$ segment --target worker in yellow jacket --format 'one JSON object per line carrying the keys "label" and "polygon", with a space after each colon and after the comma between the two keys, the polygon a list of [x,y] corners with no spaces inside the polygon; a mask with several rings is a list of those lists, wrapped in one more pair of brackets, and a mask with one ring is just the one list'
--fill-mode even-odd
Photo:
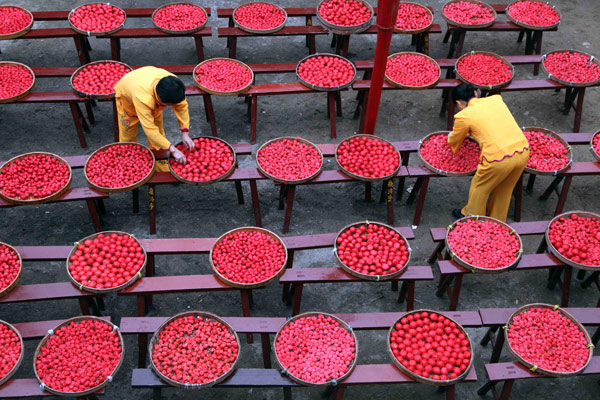
{"label": "worker in yellow jacket", "polygon": [[506,105],[499,94],[480,99],[475,88],[469,84],[461,84],[453,89],[452,98],[459,112],[455,116],[453,130],[448,137],[448,142],[451,146],[454,153],[458,152],[463,141],[469,135],[478,142],[481,149],[481,161],[471,182],[468,203],[462,210],[457,209],[453,210],[453,216],[457,219],[467,215],[486,215],[506,222],[506,219],[513,190],[523,172],[529,157],[528,141]]}
{"label": "worker in yellow jacket", "polygon": [[[163,111],[168,105],[172,107],[182,133],[182,142],[190,151],[195,146],[189,135],[189,119],[188,104],[185,97],[185,85],[176,76],[163,69],[147,66],[128,73],[115,85],[116,103],[119,127],[119,141],[137,142],[138,125],[141,125],[148,139],[151,150],[168,149],[175,160],[185,165],[186,161],[184,154],[173,146],[166,137],[163,125]],[[157,171],[166,171],[170,170],[165,160],[157,162]]]}

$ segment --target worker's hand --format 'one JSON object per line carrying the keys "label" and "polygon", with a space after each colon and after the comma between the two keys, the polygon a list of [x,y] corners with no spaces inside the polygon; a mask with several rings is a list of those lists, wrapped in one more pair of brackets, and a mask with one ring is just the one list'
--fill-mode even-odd
{"label": "worker's hand", "polygon": [[194,149],[195,145],[192,139],[190,138],[188,133],[187,132],[183,132],[182,135],[182,141],[188,151],[192,151]]}
{"label": "worker's hand", "polygon": [[178,163],[183,164],[185,165],[187,162],[186,158],[183,153],[172,145],[171,145],[169,149],[170,152],[173,157]]}

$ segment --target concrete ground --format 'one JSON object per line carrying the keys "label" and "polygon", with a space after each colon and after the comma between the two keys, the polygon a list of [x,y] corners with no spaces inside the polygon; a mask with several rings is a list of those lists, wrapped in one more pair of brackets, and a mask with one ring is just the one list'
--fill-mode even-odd
{"label": "concrete ground", "polygon": [[[233,228],[253,224],[248,185],[244,185],[247,205],[238,206],[232,184],[220,184],[204,187],[162,185],[158,190],[158,234],[149,236],[147,224],[147,193],[142,189],[140,214],[131,213],[130,193],[111,195],[103,221],[104,229],[129,231],[140,238],[216,237]],[[65,104],[5,105],[0,106],[0,159],[4,160],[28,151],[48,151],[63,155],[89,154],[112,139],[112,117],[110,103],[100,103],[95,110],[97,123],[87,137],[89,148],[80,149],[68,108]],[[351,119],[356,103],[354,92],[342,93],[344,116],[337,119],[338,140],[330,140],[325,95],[264,97],[259,101],[258,142],[253,149],[268,140],[283,135],[298,135],[317,143],[335,143],[357,132],[358,121]],[[385,220],[385,206],[363,201],[364,186],[358,183],[299,187],[289,235],[334,232],[357,220]],[[68,245],[93,232],[84,204],[70,203],[1,209],[0,215],[0,240],[15,245]],[[470,276],[465,280],[459,310],[474,310],[487,307],[513,307],[533,302],[558,303],[560,291],[546,289],[546,271],[486,276]],[[440,91],[390,91],[383,93],[376,134],[390,140],[416,140],[433,131],[445,129],[445,119],[439,118]],[[305,288],[302,309],[329,312],[363,312],[402,311],[387,284],[353,284],[345,285],[310,285]],[[545,34],[543,51],[572,47],[600,56],[600,9],[596,0],[553,0],[564,15],[559,31]],[[411,265],[424,265],[433,247],[428,228],[452,223],[451,210],[465,203],[470,179],[434,179],[430,186],[422,224],[416,229]],[[563,93],[544,91],[503,94],[519,125],[537,125],[559,132],[572,132],[573,115],[561,114]],[[15,40],[0,43],[2,60],[12,60],[38,67],[78,66],[78,61],[71,39]],[[123,61],[135,65],[188,64],[198,63],[192,39],[123,40]],[[191,309],[205,310],[224,316],[241,316],[239,294],[232,292],[157,296],[149,316],[169,316]],[[600,394],[597,377],[577,377],[567,379],[517,382],[511,399],[597,399]],[[249,63],[296,62],[307,55],[303,37],[283,38],[240,39],[237,57]],[[0,318],[13,323],[74,317],[80,312],[76,301],[64,301],[1,305]],[[213,97],[220,137],[232,143],[249,142],[249,133],[244,100],[236,97]],[[355,399],[409,396],[414,399],[443,399],[443,395],[427,385],[350,387],[345,398]],[[136,340],[128,337],[125,362],[107,391],[106,399],[147,399],[152,391],[131,389],[131,370],[137,366]],[[516,43],[516,33],[468,33],[464,51],[486,50],[505,55],[523,54],[524,44]],[[247,399],[282,399],[280,390],[210,389],[197,392],[169,389],[163,393],[168,399],[216,398]],[[566,208],[600,212],[598,177],[577,177],[573,182]],[[203,256],[157,257],[156,268],[157,275],[210,274],[208,256]],[[542,202],[537,199],[551,179],[542,176],[531,194],[524,195],[523,221],[547,220],[552,217],[557,197]],[[254,316],[290,316],[291,309],[280,301],[280,284],[274,283],[255,294]],[[263,226],[280,233],[284,213],[277,209],[277,187],[266,181],[259,184]],[[477,343],[486,330],[471,328],[479,383],[457,385],[457,399],[477,399],[476,389],[485,381],[484,363],[490,357],[490,349]],[[390,362],[385,349],[384,332],[359,332],[360,364]],[[26,263],[21,284],[68,281],[63,263]],[[587,90],[581,131],[590,133],[599,129],[600,90]],[[448,299],[434,297],[435,281],[416,284],[416,307],[438,310],[447,309]],[[106,300],[107,312],[117,324],[122,316],[135,316],[135,299],[109,295]],[[294,268],[335,265],[330,249],[297,253]],[[209,21],[214,33],[204,42],[206,57],[226,57],[225,40],[216,37],[216,27],[227,25],[213,14]],[[189,98],[193,137],[210,133],[200,97]],[[355,61],[373,58],[375,35],[352,38],[349,58]],[[11,1],[32,10],[65,10],[83,2],[15,0]],[[593,308],[599,295],[593,288],[584,290],[574,281],[570,305]],[[241,367],[261,368],[259,344],[243,344]],[[70,91],[68,79],[38,79],[36,91]],[[26,343],[26,359],[15,377],[33,377],[32,359],[36,341]],[[91,38],[93,60],[110,59],[109,41]],[[410,225],[415,206],[396,203],[396,225]],[[448,46],[442,43],[442,35],[431,36],[431,56],[445,58]],[[124,7],[156,7],[166,2],[146,0],[122,0],[116,3]],[[409,37],[394,35],[390,52],[411,50]],[[294,389],[295,398],[320,399],[323,393],[317,388]],[[170,139],[178,142],[176,120],[169,110],[164,116]],[[289,82],[297,80],[293,74],[259,76],[257,82]],[[214,8],[237,6],[238,1],[216,0],[200,4]],[[422,1],[435,8],[435,22],[445,25],[440,15],[443,0]],[[585,145],[574,149],[575,161],[592,160]],[[330,37],[317,36],[317,51],[329,52]],[[517,67],[517,79],[533,79],[532,67]],[[540,237],[525,239],[527,253],[534,252]],[[281,6],[313,6],[315,2],[278,1]],[[72,187],[86,185],[81,171],[76,171]],[[127,26],[150,26],[150,20],[127,20]],[[253,156],[240,159],[242,168],[256,165]],[[57,23],[36,23],[36,27],[65,26]],[[183,76],[184,83],[192,85],[191,76]],[[327,167],[334,168],[334,160],[327,160]],[[513,359],[505,352],[502,361]],[[415,156],[410,163],[419,164]]]}

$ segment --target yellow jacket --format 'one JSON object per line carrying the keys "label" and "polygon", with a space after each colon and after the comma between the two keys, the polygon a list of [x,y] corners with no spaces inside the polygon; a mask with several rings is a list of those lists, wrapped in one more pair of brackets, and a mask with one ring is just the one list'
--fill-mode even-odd
{"label": "yellow jacket", "polygon": [[[133,116],[137,116],[147,136],[149,141],[154,143],[162,149],[169,149],[170,143],[167,139],[161,132],[154,119],[159,117],[166,106],[159,103],[155,90],[156,85],[161,78],[168,76],[176,76],[163,69],[150,66],[146,66],[128,73],[115,85],[115,89],[116,97],[120,99],[122,106],[127,115]],[[186,98],[183,101],[172,106],[175,115],[181,129],[189,129],[189,121],[188,104]]]}
{"label": "yellow jacket", "polygon": [[453,130],[448,137],[448,142],[451,146],[454,153],[457,153],[468,133],[479,143],[483,157],[489,162],[500,161],[506,157],[511,157],[517,152],[521,152],[528,147],[527,139],[499,94],[484,98],[474,98],[470,100],[467,107],[455,115]]}

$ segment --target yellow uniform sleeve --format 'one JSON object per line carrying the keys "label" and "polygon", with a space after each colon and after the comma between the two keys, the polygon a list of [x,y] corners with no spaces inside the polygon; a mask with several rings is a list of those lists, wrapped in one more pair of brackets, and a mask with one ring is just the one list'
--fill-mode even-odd
{"label": "yellow uniform sleeve", "polygon": [[173,111],[178,121],[180,129],[189,129],[189,121],[190,121],[188,108],[188,104],[186,99],[185,99],[179,103],[172,105]]}
{"label": "yellow uniform sleeve", "polygon": [[162,149],[168,149],[171,144],[169,141],[160,131],[154,120],[153,112],[147,105],[135,98],[134,97],[133,101],[137,116],[149,140]]}
{"label": "yellow uniform sleeve", "polygon": [[458,153],[459,150],[464,140],[469,132],[469,127],[465,120],[461,117],[457,115],[453,126],[453,130],[448,137],[448,142],[450,145],[454,154]]}

